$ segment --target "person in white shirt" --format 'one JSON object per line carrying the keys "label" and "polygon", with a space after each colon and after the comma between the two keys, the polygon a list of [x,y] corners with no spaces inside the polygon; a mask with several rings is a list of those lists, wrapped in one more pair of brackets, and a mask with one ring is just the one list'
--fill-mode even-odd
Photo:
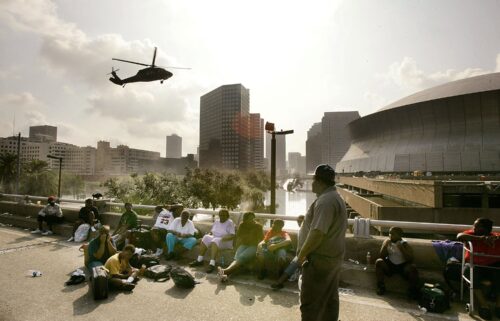
{"label": "person in white shirt", "polygon": [[[37,218],[38,224],[38,229],[31,232],[32,234],[53,235],[52,225],[62,223],[64,219],[62,211],[59,205],[55,202],[56,198],[54,196],[50,196],[47,201],[48,203],[38,214]],[[48,228],[47,232],[43,230],[43,224],[44,220],[46,223]]]}
{"label": "person in white shirt", "polygon": [[225,209],[221,209],[219,212],[219,220],[215,221],[209,234],[207,234],[202,238],[200,246],[200,252],[197,259],[189,264],[192,267],[203,265],[204,256],[207,250],[210,249],[210,259],[209,266],[206,273],[212,273],[215,269],[215,259],[219,251],[223,249],[233,249],[233,240],[235,236],[235,227],[233,221],[229,217],[229,212]]}
{"label": "person in white shirt", "polygon": [[153,244],[157,249],[155,256],[159,256],[166,251],[166,244],[165,240],[169,224],[175,219],[172,212],[168,211],[161,206],[157,206],[155,209],[155,214],[152,218],[155,220],[155,224],[151,229],[151,235]]}
{"label": "person in white shirt", "polygon": [[196,230],[193,223],[189,218],[190,212],[186,210],[181,213],[181,217],[175,218],[170,224],[168,228],[168,232],[166,238],[167,247],[167,251],[166,259],[169,260],[173,259],[175,257],[174,250],[176,244],[181,243],[183,247],[187,250],[191,250],[196,243],[196,239],[194,236]]}
{"label": "person in white shirt", "polygon": [[401,276],[409,281],[409,288],[408,293],[410,298],[417,299],[419,294],[419,279],[418,272],[415,265],[412,264],[413,258],[413,250],[406,240],[402,239],[403,231],[400,227],[391,227],[389,231],[389,238],[384,241],[380,251],[380,257],[375,263],[377,282],[377,295],[383,295],[386,291],[384,280],[385,275],[390,276],[394,274],[400,274]]}

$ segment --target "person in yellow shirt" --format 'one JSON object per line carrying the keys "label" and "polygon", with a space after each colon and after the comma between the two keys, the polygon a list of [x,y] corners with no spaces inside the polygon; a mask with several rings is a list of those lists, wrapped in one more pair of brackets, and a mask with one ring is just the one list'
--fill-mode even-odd
{"label": "person in yellow shirt", "polygon": [[143,274],[146,266],[142,266],[141,269],[136,269],[131,266],[129,262],[130,258],[134,255],[135,251],[135,247],[131,244],[124,246],[123,251],[117,253],[112,256],[106,261],[105,266],[109,273],[109,283],[110,287],[118,290],[131,291],[135,288],[135,284],[139,279],[138,277]]}

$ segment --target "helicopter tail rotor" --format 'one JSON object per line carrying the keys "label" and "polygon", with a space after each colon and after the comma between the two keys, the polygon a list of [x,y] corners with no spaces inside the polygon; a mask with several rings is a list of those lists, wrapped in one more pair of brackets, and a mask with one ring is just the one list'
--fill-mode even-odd
{"label": "helicopter tail rotor", "polygon": [[115,73],[121,69],[114,69],[114,67],[112,67],[112,72],[105,74],[108,75],[113,75],[113,73]]}

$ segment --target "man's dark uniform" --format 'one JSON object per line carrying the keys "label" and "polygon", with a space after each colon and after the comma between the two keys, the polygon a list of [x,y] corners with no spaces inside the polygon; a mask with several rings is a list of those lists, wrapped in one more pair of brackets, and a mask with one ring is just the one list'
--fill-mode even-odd
{"label": "man's dark uniform", "polygon": [[308,256],[308,261],[302,271],[302,284],[300,293],[302,321],[315,321],[338,320],[339,306],[338,286],[345,248],[345,236],[347,225],[347,217],[345,204],[336,190],[335,185],[324,190],[310,207],[305,217],[305,221],[301,228],[303,237],[299,242],[302,246],[310,231],[317,229],[324,233],[324,237],[319,247]]}

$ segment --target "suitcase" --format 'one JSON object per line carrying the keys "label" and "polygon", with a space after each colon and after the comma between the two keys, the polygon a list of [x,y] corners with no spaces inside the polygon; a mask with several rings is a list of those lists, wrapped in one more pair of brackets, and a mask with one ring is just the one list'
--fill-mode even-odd
{"label": "suitcase", "polygon": [[102,266],[92,267],[91,286],[94,300],[100,300],[108,298],[108,274],[106,269]]}

